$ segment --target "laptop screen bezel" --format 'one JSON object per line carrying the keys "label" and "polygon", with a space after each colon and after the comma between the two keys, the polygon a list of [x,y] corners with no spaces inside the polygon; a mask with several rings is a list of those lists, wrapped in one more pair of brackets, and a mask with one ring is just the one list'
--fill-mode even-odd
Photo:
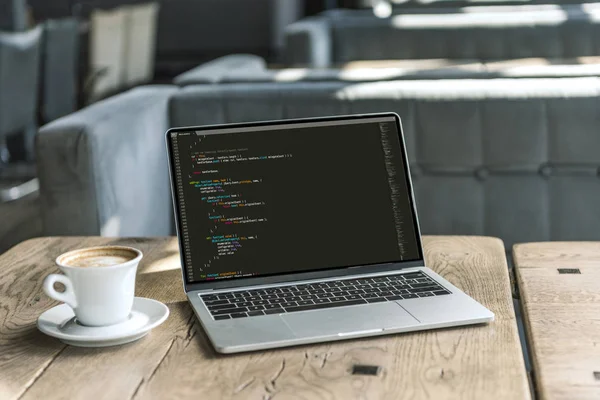
{"label": "laptop screen bezel", "polygon": [[[395,112],[379,113],[281,120],[183,127],[171,128],[165,134],[167,148],[175,224],[179,244],[181,265],[184,288],[186,292],[234,288],[317,279],[342,277],[352,275],[393,271],[401,269],[424,266],[423,251],[419,224],[406,150],[400,118]],[[178,193],[175,175],[175,167],[172,152],[171,132],[182,132],[226,129],[229,133],[232,129],[294,124],[312,122],[335,122],[354,121],[358,119],[375,119],[383,117],[393,117],[396,123],[403,159],[405,176],[409,192],[409,200],[413,217],[416,241],[419,254],[419,258],[415,260],[352,266],[346,267],[334,267],[313,271],[263,276],[217,280],[210,280],[202,282],[188,282],[186,259],[184,252],[183,239],[180,229],[181,224]],[[211,134],[219,134],[212,131]]]}

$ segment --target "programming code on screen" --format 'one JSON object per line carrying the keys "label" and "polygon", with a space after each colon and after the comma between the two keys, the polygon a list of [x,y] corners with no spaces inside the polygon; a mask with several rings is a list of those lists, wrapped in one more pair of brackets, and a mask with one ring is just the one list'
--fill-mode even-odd
{"label": "programming code on screen", "polygon": [[170,137],[180,218],[180,231],[185,258],[188,282],[276,274],[419,259],[420,257],[396,124],[392,117],[384,119],[356,120],[332,123],[305,123],[263,127],[206,131],[172,132]]}

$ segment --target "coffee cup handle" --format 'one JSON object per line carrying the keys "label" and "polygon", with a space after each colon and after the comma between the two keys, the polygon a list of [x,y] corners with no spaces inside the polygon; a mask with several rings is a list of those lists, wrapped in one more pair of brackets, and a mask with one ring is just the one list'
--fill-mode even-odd
{"label": "coffee cup handle", "polygon": [[[46,294],[50,297],[54,299],[65,303],[74,309],[77,308],[77,303],[75,295],[73,290],[73,286],[71,280],[67,276],[59,274],[49,274],[45,279],[43,285],[43,289]],[[62,283],[65,287],[65,292],[59,292],[54,289],[54,284],[57,282]]]}

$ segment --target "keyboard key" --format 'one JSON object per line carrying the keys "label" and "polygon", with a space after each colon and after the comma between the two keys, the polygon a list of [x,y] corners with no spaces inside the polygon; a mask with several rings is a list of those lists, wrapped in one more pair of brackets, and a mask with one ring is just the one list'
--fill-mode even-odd
{"label": "keyboard key", "polygon": [[244,312],[242,313],[235,313],[231,314],[231,318],[241,318],[249,316]]}
{"label": "keyboard key", "polygon": [[228,304],[224,304],[214,305],[208,306],[208,309],[212,311],[214,310],[231,308],[236,306],[234,304],[226,303]]}
{"label": "keyboard key", "polygon": [[343,297],[333,297],[329,299],[332,301],[330,302],[337,302],[343,301],[347,300]]}
{"label": "keyboard key", "polygon": [[205,301],[205,303],[207,306],[211,306],[225,304],[229,304],[229,302],[226,298],[225,300],[207,301]]}
{"label": "keyboard key", "polygon": [[419,288],[432,286],[432,284],[428,283],[415,283],[410,285],[412,286],[410,287],[415,288]]}
{"label": "keyboard key", "polygon": [[277,308],[273,309],[268,309],[264,311],[266,315],[271,314],[275,314],[284,313],[285,311],[284,309],[280,308]]}
{"label": "keyboard key", "polygon": [[419,296],[415,294],[409,293],[408,294],[404,294],[401,296],[405,299],[407,299],[418,298]]}
{"label": "keyboard key", "polygon": [[405,279],[411,279],[420,278],[424,276],[425,275],[420,272],[416,272],[412,273],[408,273],[402,274]]}
{"label": "keyboard key", "polygon": [[384,288],[388,286],[388,283],[386,282],[376,282],[378,283],[373,283],[371,286],[374,288]]}
{"label": "keyboard key", "polygon": [[253,295],[251,296],[246,297],[246,300],[249,301],[255,301],[262,300],[260,296]]}
{"label": "keyboard key", "polygon": [[322,298],[324,299],[315,299],[314,302],[316,304],[330,303],[330,300],[326,298]]}
{"label": "keyboard key", "polygon": [[278,297],[276,294],[265,294],[267,295],[263,295],[260,297],[264,300],[267,300],[274,299]]}
{"label": "keyboard key", "polygon": [[434,294],[430,292],[422,292],[424,293],[419,293],[418,296],[421,297],[430,297],[434,296]]}
{"label": "keyboard key", "polygon": [[381,291],[379,294],[379,296],[384,297],[391,296],[392,294],[391,292],[387,291]]}
{"label": "keyboard key", "polygon": [[223,309],[211,311],[211,314],[216,315],[229,314],[236,313],[245,312],[248,310],[244,307],[240,307],[242,308],[235,308]]}
{"label": "keyboard key", "polygon": [[402,296],[396,295],[391,295],[393,296],[388,296],[385,298],[389,301],[402,300],[403,298]]}
{"label": "keyboard key", "polygon": [[316,310],[335,307],[348,306],[364,304],[367,304],[365,300],[354,300],[352,301],[347,301],[335,303],[331,303],[317,304],[305,306],[301,306],[286,308],[286,312],[296,312],[303,311]]}
{"label": "keyboard key", "polygon": [[287,301],[286,300],[285,298],[275,298],[277,299],[273,299],[269,300],[269,303],[272,304],[279,304]]}
{"label": "keyboard key", "polygon": [[299,306],[306,305],[314,304],[315,303],[311,300],[300,300],[302,301],[298,301],[297,303]]}
{"label": "keyboard key", "polygon": [[302,300],[300,296],[292,296],[290,297],[289,297],[284,298],[288,301],[297,301]]}
{"label": "keyboard key", "polygon": [[353,295],[345,296],[347,300],[357,300],[362,298],[361,295],[357,294],[355,295]]}
{"label": "keyboard key", "polygon": [[282,308],[280,304],[267,304],[263,307],[265,307],[265,310],[274,309]]}
{"label": "keyboard key", "polygon": [[440,289],[440,287],[436,285],[437,286],[428,286],[410,289],[409,288],[409,292],[413,293],[426,292],[427,292]]}
{"label": "keyboard key", "polygon": [[239,307],[245,307],[252,306],[252,302],[248,301],[244,301],[240,302],[236,302],[235,304]]}
{"label": "keyboard key", "polygon": [[263,310],[264,308],[264,306],[260,305],[256,305],[254,306],[249,306],[247,307],[248,311],[254,311]]}
{"label": "keyboard key", "polygon": [[348,290],[348,294],[351,295],[356,295],[366,293],[362,290]]}
{"label": "keyboard key", "polygon": [[226,293],[224,294],[220,294],[218,295],[220,300],[226,299],[230,299],[234,297],[233,296],[231,293]]}
{"label": "keyboard key", "polygon": [[316,294],[317,298],[328,298],[333,297],[335,296],[329,293],[323,293],[321,294]]}
{"label": "keyboard key", "polygon": [[269,301],[267,300],[256,300],[258,301],[253,301],[253,304],[256,305],[265,305],[269,304]]}
{"label": "keyboard key", "polygon": [[206,296],[201,296],[202,300],[206,302],[209,301],[219,300],[217,295],[204,295]]}
{"label": "keyboard key", "polygon": [[230,319],[230,316],[228,315],[216,315],[212,317],[216,320],[221,320]]}
{"label": "keyboard key", "polygon": [[383,302],[388,301],[385,298],[367,298],[369,299],[364,299],[369,303]]}
{"label": "keyboard key", "polygon": [[337,297],[344,296],[346,296],[350,294],[346,291],[342,291],[338,292],[334,292],[333,294]]}
{"label": "keyboard key", "polygon": [[433,291],[433,294],[437,296],[438,295],[445,295],[450,294],[450,292],[445,290],[439,290],[437,291]]}
{"label": "keyboard key", "polygon": [[256,316],[265,315],[263,311],[250,311],[246,314],[248,314],[248,316]]}
{"label": "keyboard key", "polygon": [[308,295],[306,296],[301,296],[302,300],[313,300],[317,298],[317,296],[313,295]]}

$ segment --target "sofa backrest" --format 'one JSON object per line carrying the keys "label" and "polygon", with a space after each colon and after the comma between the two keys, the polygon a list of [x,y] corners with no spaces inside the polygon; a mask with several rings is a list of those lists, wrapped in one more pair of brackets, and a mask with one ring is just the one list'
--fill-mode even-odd
{"label": "sofa backrest", "polygon": [[594,4],[584,8],[579,4],[544,10],[507,11],[439,14],[401,14],[385,19],[368,16],[334,18],[330,19],[333,60],[337,63],[355,60],[378,59],[415,59],[440,58],[457,59],[461,58],[487,60],[530,57],[564,58],[582,56],[600,55],[600,17],[600,8]]}
{"label": "sofa backrest", "polygon": [[402,119],[414,183],[422,230],[426,234],[472,234],[502,237],[508,247],[516,242],[555,240],[600,240],[600,209],[596,206],[600,195],[600,136],[596,133],[600,114],[600,78],[571,78],[566,79],[476,80],[429,81],[397,81],[354,84],[341,82],[197,85],[184,88],[173,95],[169,104],[170,126],[179,126],[388,111],[398,112]]}
{"label": "sofa backrest", "polygon": [[287,30],[285,56],[288,63],[321,67],[357,60],[400,59],[464,59],[493,60],[532,57],[559,58],[600,55],[600,4],[595,3],[586,4],[471,7],[438,9],[434,13],[417,10],[402,11],[387,18],[377,18],[370,12],[345,10],[326,13],[317,17],[307,18],[289,26]]}

